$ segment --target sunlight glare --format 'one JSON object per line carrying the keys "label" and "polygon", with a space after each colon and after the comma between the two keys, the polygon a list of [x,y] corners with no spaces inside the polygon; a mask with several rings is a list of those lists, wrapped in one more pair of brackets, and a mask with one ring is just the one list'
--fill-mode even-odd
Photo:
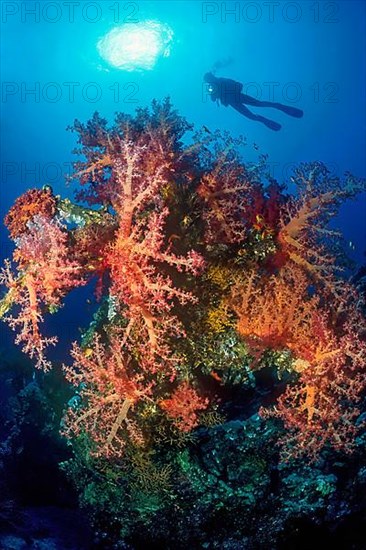
{"label": "sunlight glare", "polygon": [[97,48],[100,55],[109,65],[120,70],[128,71],[153,69],[157,60],[161,56],[165,57],[169,56],[173,32],[168,25],[152,20],[148,20],[138,23],[128,23],[114,28],[98,41]]}

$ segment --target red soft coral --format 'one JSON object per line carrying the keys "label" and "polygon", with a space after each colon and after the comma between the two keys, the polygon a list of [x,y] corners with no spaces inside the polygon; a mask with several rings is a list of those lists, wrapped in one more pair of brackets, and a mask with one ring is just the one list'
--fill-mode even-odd
{"label": "red soft coral", "polygon": [[159,406],[166,412],[167,416],[173,420],[178,429],[184,432],[189,432],[198,425],[199,421],[197,413],[198,411],[206,409],[209,403],[209,399],[200,397],[194,388],[191,387],[188,382],[182,382],[173,393],[170,398],[160,401]]}
{"label": "red soft coral", "polygon": [[50,188],[43,189],[31,189],[26,192],[17,199],[5,217],[4,222],[8,229],[12,238],[15,239],[27,231],[28,224],[36,216],[41,216],[45,219],[49,220],[56,214],[56,200]]}

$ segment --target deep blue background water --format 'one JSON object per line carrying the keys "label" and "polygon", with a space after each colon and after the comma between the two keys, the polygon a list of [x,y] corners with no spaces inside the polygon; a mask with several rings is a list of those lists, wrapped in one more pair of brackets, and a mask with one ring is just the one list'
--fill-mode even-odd
{"label": "deep blue background water", "polygon": [[[243,152],[245,160],[252,161],[261,153],[267,153],[276,178],[282,182],[289,177],[293,164],[303,161],[322,160],[340,175],[348,170],[357,176],[366,176],[366,61],[366,4],[362,1],[312,2],[200,2],[196,1],[78,2],[75,6],[74,19],[70,21],[70,8],[63,2],[6,2],[2,1],[1,45],[1,76],[3,83],[1,107],[1,220],[17,196],[29,188],[50,182],[56,193],[72,196],[72,190],[65,187],[64,176],[70,168],[76,136],[64,130],[76,118],[85,122],[96,109],[111,121],[115,111],[133,112],[136,107],[149,105],[152,99],[170,96],[175,107],[194,124],[229,130],[234,135],[245,134],[248,144]],[[98,54],[96,44],[99,38],[119,23],[127,22],[129,16],[138,21],[153,19],[168,24],[174,33],[170,56],[160,59],[152,71],[124,72],[108,67]],[[262,113],[284,125],[278,134],[258,123],[247,120],[231,109],[216,106],[207,96],[202,77],[219,60],[225,65],[216,75],[243,81],[246,92],[264,100],[274,100],[303,108],[304,119],[293,119],[277,111],[267,110]],[[366,209],[364,196],[342,208],[338,222],[348,242],[353,241],[348,253],[358,262],[362,262],[366,243]],[[77,327],[86,323],[85,295],[71,295],[62,313],[50,322],[50,331],[62,331],[66,340],[77,337]],[[0,226],[1,258],[9,255],[10,245],[5,228]],[[70,99],[68,84],[76,82],[74,98]],[[89,83],[96,83],[100,97],[92,101],[94,86]],[[35,95],[23,93],[31,89],[39,90]],[[114,96],[118,87],[120,94],[119,101]],[[56,89],[60,95],[52,101]],[[27,11],[36,9],[36,16]],[[5,93],[12,87],[13,95]]]}

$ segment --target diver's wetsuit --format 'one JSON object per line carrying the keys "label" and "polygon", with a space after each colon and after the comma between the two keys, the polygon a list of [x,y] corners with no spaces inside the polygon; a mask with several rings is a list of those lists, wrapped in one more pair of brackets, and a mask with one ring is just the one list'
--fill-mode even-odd
{"label": "diver's wetsuit", "polygon": [[280,103],[267,101],[261,101],[242,93],[243,84],[227,78],[217,78],[211,73],[206,73],[203,78],[209,85],[208,91],[209,91],[212,101],[219,101],[225,106],[231,106],[240,113],[248,118],[262,123],[272,130],[277,131],[281,129],[281,125],[278,123],[262,116],[254,114],[244,105],[250,105],[256,107],[269,107],[277,109],[291,116],[299,118],[303,117],[303,111],[294,107],[284,105]]}

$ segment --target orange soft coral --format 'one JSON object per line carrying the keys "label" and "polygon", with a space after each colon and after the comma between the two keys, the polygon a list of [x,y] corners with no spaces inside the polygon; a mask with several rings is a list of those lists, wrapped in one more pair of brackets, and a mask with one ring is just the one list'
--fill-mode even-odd
{"label": "orange soft coral", "polygon": [[313,282],[337,296],[342,285],[342,281],[337,276],[342,269],[342,255],[340,247],[341,234],[327,227],[328,223],[338,212],[340,205],[347,199],[354,197],[366,188],[365,180],[355,178],[347,173],[344,180],[331,175],[326,167],[320,162],[303,164],[295,171],[295,175],[292,179],[297,187],[297,196],[289,198],[281,209],[278,236],[279,252],[284,260],[289,260],[302,268]]}
{"label": "orange soft coral", "polygon": [[313,339],[313,316],[318,304],[318,298],[309,295],[307,279],[302,270],[295,265],[284,267],[278,274],[265,277],[255,269],[241,275],[233,286],[230,303],[238,317],[237,329],[239,333],[256,354],[268,348],[275,349],[291,349],[298,357],[306,358]]}
{"label": "orange soft coral", "polygon": [[[140,348],[144,366],[152,372],[165,370],[169,376],[174,376],[174,365],[176,361],[167,343],[172,335],[180,335],[184,332],[178,320],[171,312],[174,302],[184,304],[195,299],[191,293],[177,287],[166,271],[167,266],[197,274],[204,265],[203,259],[199,254],[192,250],[181,256],[174,254],[164,232],[169,209],[163,205],[160,195],[161,188],[167,181],[164,172],[172,167],[169,152],[160,151],[160,162],[156,163],[156,145],[153,140],[148,147],[144,145],[139,146],[127,140],[119,139],[119,155],[113,161],[110,168],[114,191],[110,197],[111,203],[116,214],[116,226],[114,238],[105,254],[105,264],[109,269],[111,279],[110,292],[116,302],[116,308],[122,310],[129,323],[126,333],[128,346],[131,342],[130,336],[134,336],[134,344]],[[148,174],[145,170],[148,158],[152,159]]]}
{"label": "orange soft coral", "polygon": [[246,225],[252,208],[251,204],[253,191],[253,187],[246,168],[242,163],[229,140],[225,147],[212,162],[212,168],[202,176],[197,189],[197,193],[202,203],[203,217],[205,224],[205,241],[210,244],[217,243],[231,244],[243,242],[245,238],[247,229]]}
{"label": "orange soft coral", "polygon": [[286,432],[280,442],[282,449],[282,457],[286,459],[306,456],[310,461],[315,461],[326,444],[344,452],[349,452],[353,449],[355,436],[361,427],[355,422],[361,411],[357,406],[364,392],[366,385],[365,371],[366,359],[366,342],[360,335],[360,327],[365,328],[364,320],[355,312],[343,327],[327,327],[329,320],[325,314],[317,317],[317,332],[314,336],[314,342],[309,355],[309,361],[303,363],[298,384],[288,386],[272,410],[261,409],[261,415],[265,417],[277,417],[283,421]]}

